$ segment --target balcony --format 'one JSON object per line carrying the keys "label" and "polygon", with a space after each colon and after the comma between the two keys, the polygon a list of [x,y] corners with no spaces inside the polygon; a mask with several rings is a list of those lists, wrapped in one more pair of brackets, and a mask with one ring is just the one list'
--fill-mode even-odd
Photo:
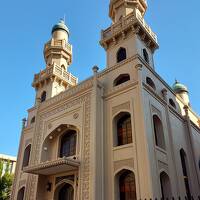
{"label": "balcony", "polygon": [[46,43],[45,47],[45,51],[51,48],[55,48],[58,47],[56,48],[61,48],[65,49],[70,53],[72,53],[72,45],[71,45],[64,40],[56,40],[52,39],[52,40],[47,43]]}
{"label": "balcony", "polygon": [[38,84],[43,81],[47,80],[48,79],[52,76],[56,76],[57,77],[61,80],[65,82],[70,85],[74,86],[77,85],[78,79],[70,73],[66,71],[62,68],[55,64],[50,66],[49,66],[45,69],[41,71],[39,72],[41,73],[35,74],[34,78],[33,85],[34,86]]}
{"label": "balcony", "polygon": [[120,32],[125,30],[129,27],[133,25],[139,24],[149,35],[152,40],[156,43],[158,43],[157,37],[156,35],[151,29],[145,21],[143,17],[141,16],[139,12],[136,11],[136,12],[130,14],[123,18],[119,22],[115,23],[110,27],[107,29],[102,31],[101,37],[101,41],[105,41],[110,39],[111,38],[115,35],[116,35]]}
{"label": "balcony", "polygon": [[57,160],[51,161],[47,161],[34,166],[30,166],[23,168],[23,171],[26,173],[34,174],[39,175],[52,175],[61,173],[71,171],[78,170],[79,166],[80,166],[80,162],[71,158],[64,157]]}

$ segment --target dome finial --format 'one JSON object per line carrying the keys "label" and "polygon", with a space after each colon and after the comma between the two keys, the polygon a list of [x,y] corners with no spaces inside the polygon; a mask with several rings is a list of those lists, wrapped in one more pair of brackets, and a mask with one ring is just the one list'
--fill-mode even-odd
{"label": "dome finial", "polygon": [[65,23],[65,15],[63,20],[61,17],[59,21],[56,25],[53,26],[52,31],[52,35],[55,31],[59,30],[62,30],[66,32],[68,33],[66,34],[69,34],[69,30]]}

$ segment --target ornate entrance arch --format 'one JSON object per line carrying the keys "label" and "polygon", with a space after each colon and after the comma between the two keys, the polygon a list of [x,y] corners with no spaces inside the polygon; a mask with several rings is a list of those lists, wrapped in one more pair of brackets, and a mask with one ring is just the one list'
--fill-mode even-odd
{"label": "ornate entrance arch", "polygon": [[61,184],[56,188],[55,192],[54,197],[55,200],[73,200],[74,198],[74,189],[72,185],[68,183],[65,182]]}

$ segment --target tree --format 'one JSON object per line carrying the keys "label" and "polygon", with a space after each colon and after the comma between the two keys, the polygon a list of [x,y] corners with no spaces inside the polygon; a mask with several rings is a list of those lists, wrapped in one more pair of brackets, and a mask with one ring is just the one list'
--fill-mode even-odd
{"label": "tree", "polygon": [[9,172],[9,168],[10,164],[8,161],[6,164],[5,172],[3,168],[4,168],[4,162],[2,161],[0,161],[0,200],[8,200],[10,196],[12,183],[13,181],[13,174],[10,174]]}

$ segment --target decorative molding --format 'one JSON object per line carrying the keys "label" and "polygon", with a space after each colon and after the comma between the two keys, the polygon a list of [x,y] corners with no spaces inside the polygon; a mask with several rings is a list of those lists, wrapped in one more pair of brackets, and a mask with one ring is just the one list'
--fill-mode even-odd
{"label": "decorative molding", "polygon": [[32,143],[32,138],[28,139],[25,141],[25,149],[27,145]]}
{"label": "decorative molding", "polygon": [[122,110],[130,110],[130,101],[127,102],[122,104],[121,104],[112,108],[112,114],[113,116],[117,113]]}
{"label": "decorative molding", "polygon": [[76,112],[73,116],[74,119],[77,119],[79,116],[78,112],[77,114]]}
{"label": "decorative molding", "polygon": [[132,159],[127,159],[125,160],[115,161],[114,164],[114,172],[118,172],[117,171],[124,168],[125,169],[127,167],[133,169],[134,169],[134,160]]}
{"label": "decorative molding", "polygon": [[74,95],[79,94],[83,91],[86,91],[87,89],[92,88],[93,84],[93,77],[91,77],[89,78],[75,86],[71,88],[70,88],[56,96],[49,99],[44,102],[40,105],[39,110],[40,112],[45,109],[47,109],[48,106],[52,106],[52,105],[57,103],[61,101],[62,100],[69,99],[71,97],[76,96]]}
{"label": "decorative molding", "polygon": [[82,199],[84,196],[84,200],[89,200],[90,198],[90,160],[90,124],[91,106],[91,98],[88,96],[87,100],[85,102],[85,109],[84,126],[84,130],[83,137],[84,135],[83,144],[83,152],[82,167],[83,173],[81,174],[80,181],[81,181],[80,186],[82,187],[80,191],[80,195],[82,195],[78,198]]}
{"label": "decorative molding", "polygon": [[22,188],[21,187],[26,185],[26,180],[20,180],[19,182],[18,189]]}
{"label": "decorative molding", "polygon": [[[82,184],[82,196],[84,196],[85,200],[89,199],[89,170],[90,148],[90,115],[91,93],[84,94],[86,95],[80,97],[75,100],[72,100],[62,105],[58,105],[56,109],[55,107],[54,109],[41,114],[38,118],[39,123],[36,129],[36,131],[34,137],[32,150],[31,154],[30,165],[36,165],[40,163],[39,157],[41,149],[42,141],[42,137],[44,130],[44,122],[46,118],[66,110],[76,105],[83,104],[85,107],[85,113],[84,120],[85,118],[84,129],[84,134],[83,132],[84,137],[83,146],[84,144],[83,157],[83,164],[82,162],[83,172],[82,177],[81,179],[83,183]],[[27,196],[29,196],[29,200],[35,200],[35,193],[37,185],[38,177],[37,175],[29,175],[28,182],[28,187]],[[67,94],[63,95],[65,96],[59,95],[57,95],[61,97],[57,98],[56,98],[51,101],[49,101],[49,106],[51,104],[50,103],[54,103],[63,97],[64,98]]]}

